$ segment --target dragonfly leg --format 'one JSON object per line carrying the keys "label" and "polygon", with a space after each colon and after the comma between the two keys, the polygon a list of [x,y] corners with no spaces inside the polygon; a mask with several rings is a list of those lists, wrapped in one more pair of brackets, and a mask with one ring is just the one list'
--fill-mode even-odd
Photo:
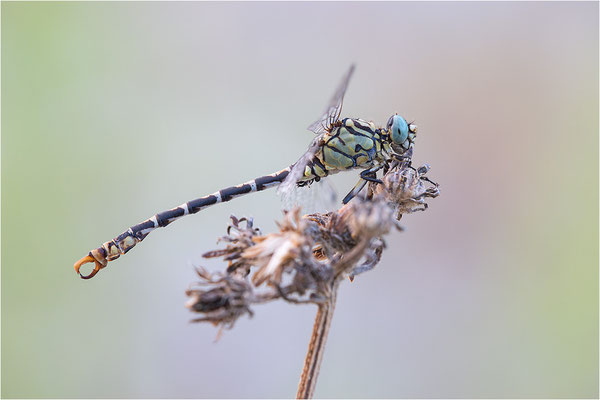
{"label": "dragonfly leg", "polygon": [[376,173],[379,169],[383,168],[383,165],[379,165],[374,167],[373,167],[363,171],[360,174],[360,178],[358,182],[349,193],[345,196],[343,200],[343,204],[346,204],[360,192],[366,184],[367,182],[382,183],[382,181],[376,178]]}
{"label": "dragonfly leg", "polygon": [[376,172],[384,166],[378,166],[363,171],[360,173],[360,177],[366,181],[382,184],[384,182],[382,181],[376,177]]}
{"label": "dragonfly leg", "polygon": [[343,204],[346,204],[356,196],[362,189],[365,185],[366,185],[367,181],[361,178],[358,182],[349,193],[345,196],[343,200]]}

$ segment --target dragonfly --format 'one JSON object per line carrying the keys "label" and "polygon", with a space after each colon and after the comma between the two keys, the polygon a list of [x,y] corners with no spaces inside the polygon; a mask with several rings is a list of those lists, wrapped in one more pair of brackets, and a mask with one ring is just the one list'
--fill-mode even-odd
{"label": "dragonfly", "polygon": [[[164,227],[184,216],[194,214],[216,204],[226,202],[241,196],[279,186],[279,193],[284,194],[292,190],[297,186],[302,187],[319,181],[329,175],[348,170],[361,169],[359,181],[345,197],[342,202],[346,204],[360,192],[368,182],[382,183],[377,177],[377,172],[384,167],[394,158],[410,158],[417,131],[416,125],[397,114],[391,116],[384,127],[376,127],[374,123],[360,118],[340,118],[345,93],[355,69],[354,63],[345,74],[320,118],[307,128],[316,135],[307,149],[298,161],[286,168],[269,175],[262,176],[236,186],[228,187],[206,196],[189,201],[171,209],[158,213],[138,224],[131,227],[113,239],[90,251],[87,255],[76,262],[74,266],[77,273],[85,280],[93,277],[110,262],[125,254],[156,229]],[[94,263],[94,268],[87,276],[80,272],[83,264]]]}

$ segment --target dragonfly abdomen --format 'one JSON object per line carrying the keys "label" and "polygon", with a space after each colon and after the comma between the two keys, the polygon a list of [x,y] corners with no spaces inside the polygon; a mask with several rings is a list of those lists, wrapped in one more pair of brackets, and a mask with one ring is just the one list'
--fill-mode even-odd
{"label": "dragonfly abdomen", "polygon": [[166,226],[178,219],[189,214],[194,214],[204,209],[216,204],[229,201],[235,198],[251,193],[264,190],[279,185],[287,176],[290,170],[289,167],[285,169],[269,175],[263,176],[239,185],[226,188],[209,195],[196,199],[190,201],[172,209],[164,211],[155,215],[147,220],[130,228],[126,233],[130,233],[140,241],[144,239],[153,229]]}
{"label": "dragonfly abdomen", "polygon": [[281,184],[289,174],[291,166],[275,173],[257,178],[242,184],[226,188],[209,195],[189,201],[177,207],[158,213],[139,224],[133,226],[112,240],[105,243],[100,247],[89,252],[88,256],[81,259],[74,266],[79,273],[79,267],[88,262],[94,262],[97,266],[90,275],[81,277],[86,278],[92,278],[97,272],[111,261],[126,253],[138,243],[142,241],[150,232],[158,228],[163,227],[188,214],[194,214],[204,209],[216,204],[229,201],[233,199],[247,194],[264,190]]}

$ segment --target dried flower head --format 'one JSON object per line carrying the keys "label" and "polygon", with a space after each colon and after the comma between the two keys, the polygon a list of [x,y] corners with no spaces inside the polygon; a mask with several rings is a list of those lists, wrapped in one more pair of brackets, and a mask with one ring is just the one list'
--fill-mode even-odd
{"label": "dried flower head", "polygon": [[439,196],[438,186],[426,177],[429,167],[413,168],[408,160],[395,160],[386,166],[382,184],[370,183],[366,197],[358,197],[336,211],[323,214],[318,213],[301,216],[299,208],[284,212],[283,219],[278,224],[278,231],[263,236],[250,219],[232,217],[225,236],[219,240],[226,243],[225,248],[204,253],[205,258],[221,257],[229,263],[225,273],[209,273],[200,267],[197,271],[201,281],[185,292],[190,297],[187,306],[193,311],[204,315],[193,321],[208,321],[229,329],[239,317],[245,314],[252,315],[251,306],[280,298],[293,303],[311,303],[322,304],[333,296],[338,283],[347,275],[352,280],[357,275],[373,268],[380,261],[385,245],[383,238],[404,214],[427,209],[425,199]]}
{"label": "dried flower head", "polygon": [[426,175],[431,167],[427,164],[417,169],[412,167],[408,161],[397,160],[392,163],[388,172],[384,175],[382,185],[370,183],[368,193],[369,198],[382,198],[386,200],[390,206],[396,213],[396,219],[400,219],[403,214],[412,213],[416,211],[424,211],[427,207],[426,198],[436,198],[439,194],[439,185],[430,180]]}

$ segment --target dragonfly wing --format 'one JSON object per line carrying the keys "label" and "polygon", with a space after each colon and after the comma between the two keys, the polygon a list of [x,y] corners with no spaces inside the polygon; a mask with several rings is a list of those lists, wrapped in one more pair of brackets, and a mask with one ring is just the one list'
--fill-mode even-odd
{"label": "dragonfly wing", "polygon": [[305,153],[293,164],[290,172],[284,181],[280,186],[278,190],[279,195],[283,195],[287,192],[291,192],[294,188],[299,180],[304,176],[304,172],[307,165],[314,157],[321,146],[322,134],[315,137]]}
{"label": "dragonfly wing", "polygon": [[334,123],[340,118],[344,95],[347,89],[351,77],[356,66],[352,64],[340,83],[320,118],[311,124],[307,129],[317,134],[323,133],[329,130]]}
{"label": "dragonfly wing", "polygon": [[280,196],[283,209],[290,210],[300,205],[303,214],[332,211],[338,208],[337,198],[337,194],[329,179],[322,179],[318,182],[315,182],[310,185],[300,187],[296,185],[291,192],[287,192]]}
{"label": "dragonfly wing", "polygon": [[322,117],[309,126],[308,129],[317,134],[308,149],[296,163],[294,163],[290,172],[287,177],[277,190],[280,195],[285,195],[286,192],[291,192],[296,183],[303,177],[306,165],[312,160],[319,149],[321,145],[322,139],[325,133],[330,131],[334,124],[340,118],[344,95],[356,65],[352,64],[339,85],[331,99]]}

